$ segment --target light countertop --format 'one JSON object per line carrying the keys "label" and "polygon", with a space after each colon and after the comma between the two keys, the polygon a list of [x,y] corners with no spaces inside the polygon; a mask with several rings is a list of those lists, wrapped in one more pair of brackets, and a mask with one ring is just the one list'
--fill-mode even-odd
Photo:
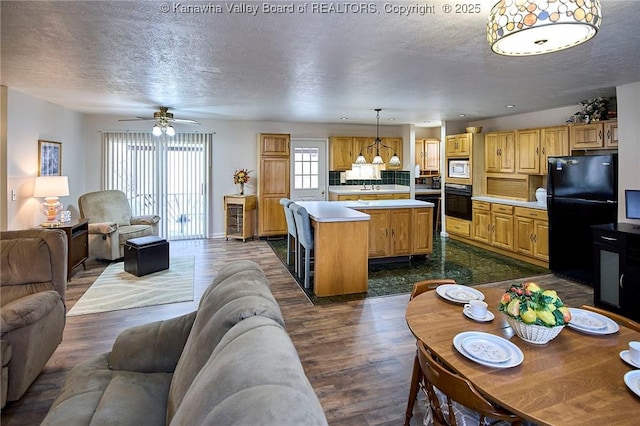
{"label": "light countertop", "polygon": [[410,189],[409,186],[389,184],[385,185],[377,185],[372,185],[333,185],[329,186],[329,192],[339,195],[351,195],[355,193],[362,194],[380,194],[409,193]]}
{"label": "light countertop", "polygon": [[493,203],[498,203],[502,204],[535,209],[543,210],[547,211],[547,206],[546,201],[542,203],[535,201],[529,202],[495,197],[483,196],[473,196],[472,200],[488,202]]}
{"label": "light countertop", "polygon": [[441,189],[434,189],[420,188],[416,187],[415,192],[416,195],[429,195],[440,196],[441,194]]}
{"label": "light countertop", "polygon": [[317,201],[295,202],[306,208],[311,218],[317,222],[342,222],[371,220],[368,214],[355,210],[359,209],[363,210],[368,209],[409,208],[429,207],[433,208],[435,204],[411,199],[403,200],[372,200],[350,201]]}

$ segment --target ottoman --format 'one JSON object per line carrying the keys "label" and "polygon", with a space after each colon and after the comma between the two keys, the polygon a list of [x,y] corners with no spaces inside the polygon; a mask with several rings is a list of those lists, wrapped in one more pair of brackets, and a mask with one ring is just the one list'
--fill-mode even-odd
{"label": "ottoman", "polygon": [[124,270],[139,277],[145,275],[170,268],[169,267],[169,243],[165,240],[157,236],[147,236],[128,240],[124,244]]}

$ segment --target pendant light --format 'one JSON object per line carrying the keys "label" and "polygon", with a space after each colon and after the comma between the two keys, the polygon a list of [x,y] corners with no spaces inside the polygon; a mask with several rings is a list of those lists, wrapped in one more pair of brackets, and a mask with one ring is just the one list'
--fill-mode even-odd
{"label": "pendant light", "polygon": [[[372,161],[372,164],[380,165],[384,164],[384,160],[382,158],[380,154],[380,148],[387,148],[390,152],[393,148],[383,144],[379,136],[379,129],[380,111],[383,109],[377,108],[373,110],[377,111],[376,112],[376,138],[372,144],[362,148],[365,149],[372,149],[375,147],[376,154]],[[389,164],[391,166],[400,166],[401,162],[399,158],[395,152],[391,158],[390,157]],[[367,164],[366,160],[361,150],[355,161],[355,164]]]}
{"label": "pendant light", "polygon": [[487,26],[487,39],[493,51],[501,55],[512,56],[528,56],[537,55],[559,51],[584,43],[596,35],[602,20],[600,4],[599,0],[500,0],[493,7],[489,15]]}

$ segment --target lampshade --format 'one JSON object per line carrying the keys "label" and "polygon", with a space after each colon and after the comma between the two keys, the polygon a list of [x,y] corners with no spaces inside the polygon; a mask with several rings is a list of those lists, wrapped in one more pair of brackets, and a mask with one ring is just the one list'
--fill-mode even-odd
{"label": "lampshade", "polygon": [[68,196],[69,194],[68,176],[40,176],[36,177],[33,197],[53,197]]}
{"label": "lampshade", "polygon": [[155,136],[159,136],[162,134],[162,130],[160,126],[157,124],[153,126],[152,133]]}
{"label": "lampshade", "polygon": [[394,155],[390,158],[389,163],[390,166],[399,166],[401,165],[401,161],[400,160],[396,153],[394,151]]}
{"label": "lampshade", "polygon": [[356,159],[355,164],[366,164],[366,160],[361,151]]}
{"label": "lampshade", "polygon": [[549,53],[569,48],[588,41],[596,35],[602,20],[599,0],[500,0],[492,7],[487,25],[487,39],[493,52],[508,56],[529,56]]}
{"label": "lampshade", "polygon": [[168,125],[166,129],[166,134],[169,136],[174,136],[175,134],[175,130],[172,126]]}

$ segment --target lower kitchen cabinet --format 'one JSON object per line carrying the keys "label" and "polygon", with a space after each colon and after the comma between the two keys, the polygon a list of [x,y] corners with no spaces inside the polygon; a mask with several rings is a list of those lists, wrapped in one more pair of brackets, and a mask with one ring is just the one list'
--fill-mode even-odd
{"label": "lower kitchen cabinet", "polygon": [[433,244],[433,236],[432,225],[433,215],[432,208],[395,208],[393,209],[357,209],[370,215],[369,228],[369,258],[405,256],[428,254],[432,252]]}
{"label": "lower kitchen cabinet", "polygon": [[507,250],[513,250],[514,237],[513,236],[513,206],[477,201],[473,201],[473,216],[472,225],[473,233],[472,238],[477,241]]}
{"label": "lower kitchen cabinet", "polygon": [[522,254],[540,259],[544,261],[548,262],[549,258],[549,248],[548,237],[549,233],[548,218],[546,211],[519,207],[516,206],[514,215],[515,221],[515,227],[514,231],[515,237],[515,251]]}
{"label": "lower kitchen cabinet", "polygon": [[593,227],[594,247],[594,305],[617,313],[636,321],[640,321],[640,311],[637,307],[640,303],[640,228],[635,228],[629,223],[597,225]]}
{"label": "lower kitchen cabinet", "polygon": [[458,235],[463,237],[470,238],[471,236],[471,221],[461,219],[453,217],[446,216],[446,229],[447,233],[452,234]]}

